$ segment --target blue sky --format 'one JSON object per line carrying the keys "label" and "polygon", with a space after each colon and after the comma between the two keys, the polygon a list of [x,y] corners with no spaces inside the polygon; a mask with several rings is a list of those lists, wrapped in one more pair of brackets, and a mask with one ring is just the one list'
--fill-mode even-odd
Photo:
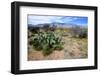
{"label": "blue sky", "polygon": [[33,25],[47,23],[55,23],[53,22],[60,23],[73,24],[77,25],[86,26],[88,25],[88,17],[76,16],[46,16],[38,15],[40,16],[36,15],[28,15],[28,24],[33,24]]}

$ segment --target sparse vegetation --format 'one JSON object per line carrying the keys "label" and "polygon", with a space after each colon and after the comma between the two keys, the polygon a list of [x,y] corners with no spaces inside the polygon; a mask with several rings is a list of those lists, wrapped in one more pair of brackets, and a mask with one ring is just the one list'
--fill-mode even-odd
{"label": "sparse vegetation", "polygon": [[35,49],[39,51],[41,51],[39,50],[43,51],[43,54],[46,55],[50,54],[53,50],[59,50],[63,49],[61,39],[60,37],[56,37],[54,33],[50,31],[46,32],[43,33],[42,31],[42,33],[40,32],[34,35],[30,42],[30,43],[33,47]]}
{"label": "sparse vegetation", "polygon": [[78,26],[73,26],[70,30],[72,34],[72,37],[83,38],[87,38],[87,28],[85,28]]}
{"label": "sparse vegetation", "polygon": [[[46,57],[50,59],[51,58],[53,57],[51,55],[56,51],[60,52],[62,51],[64,52],[62,52],[64,56],[60,56],[64,58],[62,59],[71,58],[86,58],[88,56],[87,51],[87,45],[88,47],[87,38],[87,34],[88,30],[87,27],[83,27],[77,26],[76,25],[72,27],[68,28],[61,28],[54,25],[52,26],[49,25],[51,24],[44,24],[44,26],[42,27],[34,27],[30,29],[29,27],[28,30],[28,46],[31,46],[32,48],[31,50],[35,49],[33,50],[40,53],[41,51],[44,58],[45,59]],[[29,49],[30,51],[30,48]]]}

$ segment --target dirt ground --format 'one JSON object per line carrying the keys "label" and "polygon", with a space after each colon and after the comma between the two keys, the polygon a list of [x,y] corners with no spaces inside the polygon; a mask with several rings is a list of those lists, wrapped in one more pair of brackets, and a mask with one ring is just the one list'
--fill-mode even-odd
{"label": "dirt ground", "polygon": [[28,55],[28,61],[37,60],[51,60],[66,59],[74,59],[87,58],[88,57],[87,53],[88,55],[88,48],[87,50],[88,44],[87,39],[86,38],[80,39],[77,38],[63,37],[63,41],[65,42],[63,48],[64,46],[64,49],[59,51],[56,50],[51,53],[50,55],[46,56],[43,55],[42,51],[37,51],[32,48],[32,46],[29,46]]}

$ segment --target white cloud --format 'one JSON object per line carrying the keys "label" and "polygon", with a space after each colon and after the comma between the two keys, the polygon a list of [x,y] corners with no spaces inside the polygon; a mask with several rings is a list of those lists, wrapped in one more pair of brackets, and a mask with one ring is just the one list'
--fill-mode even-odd
{"label": "white cloud", "polygon": [[61,22],[61,20],[60,20],[62,17],[49,16],[37,16],[32,15],[28,16],[28,24],[37,24],[46,23],[57,22]]}
{"label": "white cloud", "polygon": [[65,23],[69,23],[69,22],[79,19],[76,17],[65,17],[62,19]]}

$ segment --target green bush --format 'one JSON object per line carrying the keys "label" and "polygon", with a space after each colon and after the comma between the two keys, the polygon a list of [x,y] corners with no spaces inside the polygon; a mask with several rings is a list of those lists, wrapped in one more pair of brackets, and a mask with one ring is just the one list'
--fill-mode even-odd
{"label": "green bush", "polygon": [[49,32],[42,33],[44,32],[35,34],[31,42],[31,44],[34,46],[32,47],[38,51],[42,51],[43,53],[43,55],[49,55],[49,54],[53,52],[51,51],[58,50],[62,50],[63,49],[62,44],[61,38],[60,37],[56,37],[54,33],[49,31]]}

